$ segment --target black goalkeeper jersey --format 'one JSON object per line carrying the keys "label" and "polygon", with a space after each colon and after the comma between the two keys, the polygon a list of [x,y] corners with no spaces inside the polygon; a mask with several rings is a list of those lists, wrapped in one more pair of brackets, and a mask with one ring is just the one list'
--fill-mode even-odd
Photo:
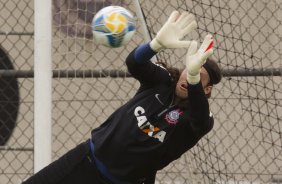
{"label": "black goalkeeper jersey", "polygon": [[209,111],[209,106],[202,87],[200,83],[196,85],[188,85],[188,95],[189,101],[186,110],[182,109],[174,104],[175,92],[175,85],[167,70],[149,61],[137,62],[135,58],[136,49],[129,54],[126,60],[127,67],[132,76],[140,82],[140,88],[132,99],[118,109],[99,127],[92,131],[92,140],[95,146],[94,154],[104,164],[112,175],[123,181],[127,181],[134,183],[148,177],[178,158],[197,143],[199,139],[211,130],[213,126],[213,119]]}

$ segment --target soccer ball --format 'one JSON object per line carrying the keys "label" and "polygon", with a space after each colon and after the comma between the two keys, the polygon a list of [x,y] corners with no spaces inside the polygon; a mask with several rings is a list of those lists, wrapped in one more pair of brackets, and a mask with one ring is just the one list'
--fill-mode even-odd
{"label": "soccer ball", "polygon": [[126,44],[131,40],[136,30],[134,16],[126,9],[122,7],[118,6],[109,6],[104,8],[97,12],[92,21],[92,29],[94,38],[96,42],[96,43],[104,45],[104,46],[116,48]]}

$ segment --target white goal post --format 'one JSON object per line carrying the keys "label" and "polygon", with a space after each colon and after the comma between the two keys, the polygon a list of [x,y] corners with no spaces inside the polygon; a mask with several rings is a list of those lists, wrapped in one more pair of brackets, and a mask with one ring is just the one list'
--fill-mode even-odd
{"label": "white goal post", "polygon": [[51,22],[52,12],[51,6],[52,0],[34,0],[34,19],[35,20],[34,25],[34,68],[34,173],[35,173],[51,162],[51,136],[52,118],[51,114],[52,102],[52,88],[52,76],[51,37]]}

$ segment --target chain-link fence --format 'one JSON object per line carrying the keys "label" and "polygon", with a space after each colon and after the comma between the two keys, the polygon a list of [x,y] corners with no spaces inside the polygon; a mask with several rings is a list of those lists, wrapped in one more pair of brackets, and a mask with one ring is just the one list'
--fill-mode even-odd
{"label": "chain-link fence", "polygon": [[[198,30],[188,37],[200,40],[209,32],[215,36],[215,57],[224,70],[225,77],[220,85],[215,87],[211,99],[211,110],[215,117],[215,127],[198,145],[186,154],[163,170],[158,173],[157,182],[165,183],[281,183],[282,178],[281,133],[282,129],[279,124],[281,119],[281,109],[282,87],[281,74],[282,56],[281,52],[282,44],[282,6],[280,0],[238,0],[234,1],[222,0],[201,0],[197,1],[185,0],[164,0],[152,1],[140,0],[148,30],[153,38],[173,9],[187,10],[194,14],[198,22]],[[83,77],[74,75],[60,78],[58,74],[53,80],[53,116],[53,142],[52,149],[54,160],[79,143],[90,137],[90,131],[101,124],[113,111],[132,97],[140,84],[130,77]],[[93,15],[102,7],[112,4],[122,5],[135,13],[136,9],[132,1],[102,0],[53,0],[53,70],[111,70],[126,71],[124,61],[128,53],[137,45],[144,42],[144,36],[141,27],[140,16],[137,21],[137,33],[129,44],[122,48],[110,49],[95,44],[92,39],[90,24]],[[0,152],[0,183],[16,183],[33,173],[33,78],[0,77],[0,100],[1,104],[0,108],[0,141],[3,141]],[[0,65],[1,69],[32,70],[33,66],[33,1],[23,0],[6,0],[0,2],[0,27],[1,50],[1,62],[10,64]],[[161,51],[156,59],[165,61],[177,67],[183,67],[183,60],[186,50],[178,49]]]}
{"label": "chain-link fence", "polygon": [[[13,183],[18,183],[24,178],[32,172],[33,164],[33,79],[27,78],[14,78],[1,76],[0,79],[0,184]],[[30,70],[33,66],[33,1],[27,0],[5,0],[0,2],[0,70]]]}

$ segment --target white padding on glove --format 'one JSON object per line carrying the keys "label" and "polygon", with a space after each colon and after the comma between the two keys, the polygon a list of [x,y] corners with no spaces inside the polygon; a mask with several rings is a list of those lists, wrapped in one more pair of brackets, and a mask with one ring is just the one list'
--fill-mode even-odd
{"label": "white padding on glove", "polygon": [[170,48],[188,48],[190,45],[191,41],[185,41],[181,40],[182,38],[188,34],[197,27],[197,23],[196,23],[194,15],[187,13],[189,12],[184,12],[180,15],[181,14],[177,11],[173,11],[167,21],[162,27],[159,31],[154,39],[150,42],[150,46],[153,50],[157,52],[161,50],[161,49]]}
{"label": "white padding on glove", "polygon": [[206,61],[207,58],[213,54],[213,50],[212,46],[214,41],[211,35],[207,35],[204,40],[202,44],[198,50],[197,49],[197,43],[196,41],[192,41],[188,50],[186,57],[187,78],[188,83],[191,84],[196,84],[200,82],[200,70],[203,65]]}

